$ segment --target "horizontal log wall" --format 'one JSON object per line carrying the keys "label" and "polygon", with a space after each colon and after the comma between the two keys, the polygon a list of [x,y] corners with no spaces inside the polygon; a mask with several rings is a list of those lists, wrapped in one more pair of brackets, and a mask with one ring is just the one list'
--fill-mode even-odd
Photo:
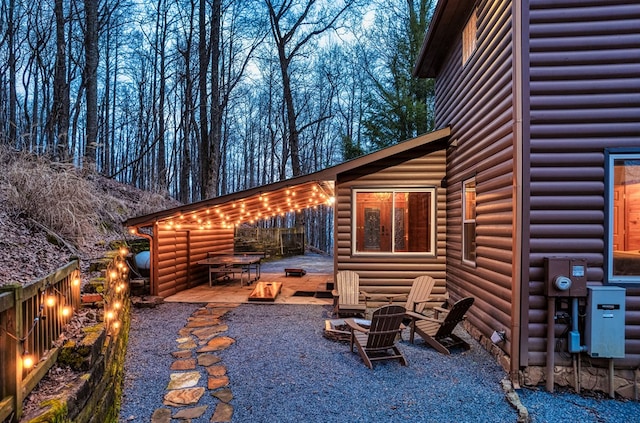
{"label": "horizontal log wall", "polygon": [[[454,300],[468,296],[474,297],[475,301],[468,314],[469,322],[488,338],[494,330],[505,330],[507,341],[498,345],[508,354],[511,350],[512,335],[511,330],[512,308],[512,286],[519,281],[514,269],[515,164],[513,104],[514,100],[513,69],[512,4],[506,1],[482,1],[478,3],[477,22],[477,49],[463,66],[461,35],[453,45],[436,81],[436,126],[450,125],[454,146],[448,150],[447,167],[447,284]],[[476,266],[462,263],[462,181],[475,176],[476,184]]]}
{"label": "horizontal log wall", "polygon": [[157,258],[154,262],[156,267],[154,273],[156,279],[157,295],[165,298],[192,287],[208,281],[207,267],[196,264],[200,260],[206,258],[208,253],[225,252],[233,252],[234,244],[234,233],[233,228],[225,229],[202,229],[196,225],[192,227],[185,225],[179,230],[157,227],[157,244],[155,250]]}
{"label": "horizontal log wall", "polygon": [[[544,365],[546,361],[546,312],[544,256],[566,256],[586,259],[588,263],[588,284],[604,284],[605,219],[608,206],[604,203],[604,148],[609,147],[640,147],[640,35],[640,3],[614,0],[565,1],[561,0],[531,0],[530,5],[530,67],[531,171],[530,260],[529,365]],[[640,288],[626,287],[626,346],[625,359],[615,359],[616,367],[636,367],[640,361]],[[605,360],[591,360],[595,364],[607,366]],[[558,362],[562,362],[562,356],[556,354]]]}
{"label": "horizontal log wall", "polygon": [[[335,259],[336,263],[335,270],[353,270],[359,274],[361,289],[375,293],[408,293],[414,278],[426,274],[437,279],[433,294],[443,294],[445,290],[445,255],[446,251],[445,228],[445,189],[440,187],[445,174],[445,151],[431,152],[424,151],[415,158],[416,152],[406,153],[400,157],[389,158],[388,167],[376,166],[361,168],[355,172],[341,175],[337,182],[335,208],[336,218]],[[437,188],[436,223],[436,257],[422,257],[392,254],[374,256],[362,254],[352,255],[352,219],[354,212],[352,208],[352,189],[357,188],[384,188],[396,188]]]}

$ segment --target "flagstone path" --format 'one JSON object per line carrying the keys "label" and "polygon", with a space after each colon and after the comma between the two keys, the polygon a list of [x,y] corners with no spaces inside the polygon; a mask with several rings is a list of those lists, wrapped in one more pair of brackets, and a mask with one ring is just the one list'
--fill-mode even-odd
{"label": "flagstone path", "polygon": [[[232,304],[210,303],[196,311],[190,316],[187,323],[178,333],[176,352],[171,352],[174,360],[171,366],[171,373],[163,403],[166,407],[155,409],[151,419],[151,423],[170,423],[172,419],[190,420],[202,417],[206,413],[212,413],[210,422],[230,422],[233,414],[233,407],[230,403],[233,397],[226,368],[216,353],[230,347],[236,340],[223,335],[229,329],[221,319],[228,312],[240,304]],[[208,405],[199,405],[200,399],[207,393],[218,399],[214,410],[208,410]]]}

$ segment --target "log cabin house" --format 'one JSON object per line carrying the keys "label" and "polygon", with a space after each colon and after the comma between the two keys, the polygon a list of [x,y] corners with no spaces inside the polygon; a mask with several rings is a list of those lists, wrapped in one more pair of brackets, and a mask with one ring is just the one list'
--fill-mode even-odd
{"label": "log cabin house", "polygon": [[640,2],[606,0],[439,0],[414,69],[415,77],[436,78],[435,127],[450,127],[446,174],[446,285],[453,298],[476,297],[467,322],[483,337],[494,335],[513,382],[526,384],[546,383],[548,391],[556,384],[593,389],[637,399],[640,357],[640,97]]}
{"label": "log cabin house", "polygon": [[640,3],[610,0],[555,0],[503,1],[439,0],[414,70],[416,76],[436,80],[436,131],[316,173],[128,220],[125,224],[151,241],[151,286],[154,294],[167,296],[206,281],[206,272],[193,264],[209,252],[233,250],[233,223],[253,219],[259,214],[311,205],[315,200],[334,198],[334,270],[354,270],[361,274],[362,289],[378,292],[407,292],[414,277],[425,272],[437,278],[436,293],[448,291],[453,301],[469,295],[476,299],[465,324],[470,333],[497,357],[516,385],[572,385],[637,399],[640,369],[640,79]]}

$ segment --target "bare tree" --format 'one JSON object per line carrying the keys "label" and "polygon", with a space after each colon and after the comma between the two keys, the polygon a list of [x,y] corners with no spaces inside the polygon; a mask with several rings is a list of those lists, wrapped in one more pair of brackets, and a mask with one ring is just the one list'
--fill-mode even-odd
{"label": "bare tree", "polygon": [[11,145],[15,145],[17,140],[17,110],[18,104],[16,82],[16,45],[15,34],[16,30],[15,13],[15,0],[9,0],[6,12],[7,16],[7,39],[8,57],[9,79],[9,105],[8,134],[8,141]]}
{"label": "bare tree", "polygon": [[84,153],[85,164],[91,166],[95,163],[96,156],[98,112],[97,103],[98,97],[97,76],[99,55],[98,44],[98,0],[84,0],[85,16],[85,33],[84,37],[85,59],[85,65],[83,77],[86,94],[86,123]]}
{"label": "bare tree", "polygon": [[283,95],[286,111],[288,146],[290,151],[293,176],[298,176],[302,174],[300,159],[299,128],[297,121],[297,112],[294,102],[291,78],[292,62],[308,43],[327,31],[335,28],[337,22],[347,12],[354,2],[353,0],[343,2],[336,10],[327,10],[328,3],[309,0],[300,8],[296,2],[289,0],[284,0],[278,5],[271,0],[265,0],[269,12],[271,30],[277,51],[281,71]]}
{"label": "bare tree", "polygon": [[54,157],[59,160],[67,160],[69,155],[68,146],[68,139],[70,108],[69,86],[67,82],[66,53],[67,46],[65,36],[65,20],[63,4],[63,0],[55,0],[54,9],[56,28],[56,49],[53,94],[53,101],[47,125],[48,127],[49,142],[54,148]]}

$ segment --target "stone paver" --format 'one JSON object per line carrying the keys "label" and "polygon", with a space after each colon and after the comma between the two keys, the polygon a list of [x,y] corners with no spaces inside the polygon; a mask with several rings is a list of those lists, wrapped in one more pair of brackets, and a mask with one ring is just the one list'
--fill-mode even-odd
{"label": "stone paver", "polygon": [[[174,360],[170,367],[172,371],[163,402],[166,407],[180,407],[180,409],[166,408],[159,408],[155,410],[151,419],[152,423],[169,423],[174,419],[185,421],[198,418],[211,411],[210,422],[230,422],[233,415],[233,406],[229,403],[233,398],[227,371],[220,357],[212,353],[229,348],[236,340],[223,335],[229,327],[221,320],[225,314],[235,308],[238,304],[208,304],[193,313],[183,328],[178,331],[176,341],[176,351],[171,353]],[[197,405],[207,389],[211,396],[219,400],[212,412],[207,405]],[[200,386],[206,383],[206,387]]]}
{"label": "stone paver", "polygon": [[204,346],[197,350],[199,353],[206,352],[212,352],[219,351],[223,350],[227,348],[235,342],[233,339],[225,336],[226,337],[216,337],[212,339]]}
{"label": "stone paver", "polygon": [[196,386],[201,376],[198,371],[191,371],[193,372],[174,373],[170,374],[170,381],[167,387],[168,390],[181,389]]}
{"label": "stone paver", "polygon": [[151,419],[151,423],[170,423],[171,419],[171,409],[163,408],[158,408],[160,409],[156,409],[152,415]]}
{"label": "stone paver", "polygon": [[206,369],[209,376],[218,376],[216,377],[222,376],[226,374],[226,367],[222,365],[211,365],[213,366],[208,366]]}
{"label": "stone paver", "polygon": [[185,420],[188,419],[192,419],[197,418],[203,415],[208,407],[207,405],[202,406],[194,407],[179,410],[172,418]]}
{"label": "stone paver", "polygon": [[206,353],[202,353],[204,354],[199,354],[197,360],[197,364],[202,366],[207,367],[220,362],[221,361],[220,357],[217,356],[212,354]]}
{"label": "stone paver", "polygon": [[171,353],[174,358],[179,359],[184,359],[192,357],[192,351],[190,350],[182,350],[180,351],[176,351]]}
{"label": "stone paver", "polygon": [[228,388],[224,388],[213,392],[211,395],[217,398],[221,401],[226,403],[230,402],[233,398],[232,390]]}
{"label": "stone paver", "polygon": [[196,359],[190,358],[188,359],[181,359],[177,360],[173,363],[172,364],[170,368],[172,370],[192,370],[196,368]]}
{"label": "stone paver", "polygon": [[229,382],[229,378],[226,376],[222,376],[220,377],[209,377],[208,380],[208,389],[210,390],[214,390],[223,387],[228,386]]}
{"label": "stone paver", "polygon": [[179,406],[196,404],[205,392],[205,388],[201,387],[196,387],[192,388],[172,390],[165,394],[164,401],[165,405]]}
{"label": "stone paver", "polygon": [[221,402],[217,405],[213,416],[210,421],[213,422],[230,422],[233,414],[233,407],[229,404]]}

